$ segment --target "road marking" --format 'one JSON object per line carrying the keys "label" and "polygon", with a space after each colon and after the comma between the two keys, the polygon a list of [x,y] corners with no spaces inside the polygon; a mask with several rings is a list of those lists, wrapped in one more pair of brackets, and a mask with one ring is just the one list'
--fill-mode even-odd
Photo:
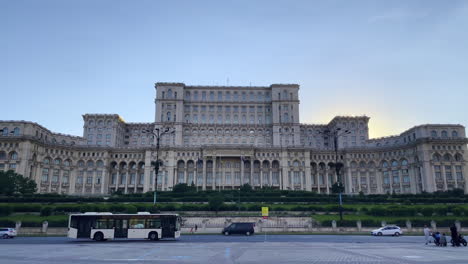
{"label": "road marking", "polygon": [[404,257],[413,259],[424,258],[422,256],[404,256]]}

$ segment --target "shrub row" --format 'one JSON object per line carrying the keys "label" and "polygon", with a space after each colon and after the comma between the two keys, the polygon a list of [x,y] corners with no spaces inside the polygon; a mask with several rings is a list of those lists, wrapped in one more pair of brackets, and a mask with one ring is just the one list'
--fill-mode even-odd
{"label": "shrub row", "polygon": [[[362,227],[381,227],[381,220],[375,219],[365,219],[361,221]],[[345,219],[341,221],[336,221],[338,227],[357,227],[357,220],[347,220]],[[424,225],[430,225],[431,220],[415,219],[410,219],[412,227],[424,227]],[[437,227],[449,227],[454,224],[457,219],[444,219],[440,220],[436,220]],[[389,218],[386,222],[387,224],[391,224],[406,228],[406,220],[400,219],[393,219]],[[325,220],[320,222],[321,226],[326,227],[332,227],[332,220]],[[468,219],[464,219],[460,221],[462,226],[466,226],[468,223]]]}

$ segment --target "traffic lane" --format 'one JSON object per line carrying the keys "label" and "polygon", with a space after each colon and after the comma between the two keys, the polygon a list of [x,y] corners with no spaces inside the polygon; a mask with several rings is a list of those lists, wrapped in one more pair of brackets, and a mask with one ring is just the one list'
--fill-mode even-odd
{"label": "traffic lane", "polygon": [[0,244],[55,244],[74,243],[78,244],[95,243],[172,243],[180,241],[186,243],[211,243],[230,242],[234,243],[245,242],[298,242],[319,243],[323,243],[327,242],[332,243],[424,243],[424,236],[412,236],[388,237],[384,236],[380,237],[368,236],[342,235],[271,235],[257,234],[252,236],[238,235],[225,236],[220,234],[218,235],[191,235],[181,236],[178,240],[170,239],[166,239],[155,242],[146,240],[136,240],[122,239],[108,240],[104,242],[96,242],[90,239],[70,239],[66,237],[17,237],[13,239],[0,239]]}

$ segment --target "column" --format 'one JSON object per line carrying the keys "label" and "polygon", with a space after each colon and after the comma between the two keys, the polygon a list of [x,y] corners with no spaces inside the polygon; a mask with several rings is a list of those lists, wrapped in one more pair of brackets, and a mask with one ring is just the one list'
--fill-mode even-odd
{"label": "column", "polygon": [[410,185],[411,190],[412,194],[416,194],[417,192],[417,187],[416,189],[417,185],[417,180],[415,176],[414,169],[415,168],[411,167],[409,169]]}
{"label": "column", "polygon": [[[310,162],[306,162],[305,167],[305,187],[307,191],[312,191],[311,176],[311,171]],[[306,157],[306,161],[308,160]]]}
{"label": "column", "polygon": [[370,178],[369,172],[367,169],[366,173],[367,189],[367,194],[370,194],[371,193]]}
{"label": "column", "polygon": [[243,185],[244,183],[244,162],[241,158],[241,183],[239,184]]}
{"label": "column", "polygon": [[184,183],[189,184],[187,180],[187,176],[188,168],[187,161],[184,160]]}
{"label": "column", "polygon": [[202,186],[202,190],[206,190],[206,166],[207,160],[203,160],[203,164],[201,165],[203,165],[202,174],[203,179]]}
{"label": "column", "polygon": [[263,161],[260,161],[260,171],[259,175],[260,179],[260,188],[264,187],[263,186],[264,168],[263,170]]}
{"label": "column", "polygon": [[445,165],[441,165],[441,172],[443,177],[444,185],[444,191],[447,191],[448,189],[447,179],[446,176]]}
{"label": "column", "polygon": [[252,157],[251,162],[250,171],[251,169],[250,176],[250,183],[253,188],[254,184],[253,177],[254,165],[254,160]]}
{"label": "column", "polygon": [[468,192],[468,165],[467,167],[465,163],[464,163],[460,166],[462,166],[462,172],[465,185],[464,190],[465,194],[467,194]]}
{"label": "column", "polygon": [[212,172],[213,177],[212,186],[212,190],[215,190],[216,186],[216,172],[217,160],[216,156],[214,156],[213,163],[213,174]]}
{"label": "column", "polygon": [[150,188],[150,184],[151,170],[152,169],[151,162],[151,155],[152,155],[151,151],[147,150],[146,152],[145,150],[145,158],[144,177],[144,181],[143,192],[148,192]]}
{"label": "column", "polygon": [[[75,194],[76,175],[76,169],[74,167],[70,167],[69,176],[69,185],[70,183],[69,190],[69,194]],[[40,169],[39,167],[38,169]]]}
{"label": "column", "polygon": [[273,168],[272,166],[272,162],[270,162],[269,169],[269,186],[273,186],[272,177],[272,172]]}
{"label": "column", "polygon": [[458,188],[458,181],[456,173],[455,166],[454,164],[451,164],[451,169],[452,173],[455,183],[455,188]]}
{"label": "column", "polygon": [[328,194],[330,193],[330,189],[329,186],[330,188],[329,181],[329,174],[328,176],[329,172],[328,166],[326,163],[325,168],[325,177],[326,189],[326,193]]}
{"label": "column", "polygon": [[106,165],[102,170],[101,185],[101,194],[107,194],[108,187],[108,177],[107,177],[109,174],[109,170]]}
{"label": "column", "polygon": [[374,169],[376,179],[377,191],[378,194],[382,194],[383,193],[382,178],[382,174],[380,169]]}

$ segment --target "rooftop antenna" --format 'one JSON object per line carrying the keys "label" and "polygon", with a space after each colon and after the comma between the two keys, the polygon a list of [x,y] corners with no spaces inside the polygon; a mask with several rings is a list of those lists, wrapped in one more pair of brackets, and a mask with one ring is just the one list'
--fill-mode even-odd
{"label": "rooftop antenna", "polygon": [[229,76],[226,81],[226,86],[229,86]]}
{"label": "rooftop antenna", "polygon": [[250,81],[249,84],[250,88],[252,85],[252,83]]}

